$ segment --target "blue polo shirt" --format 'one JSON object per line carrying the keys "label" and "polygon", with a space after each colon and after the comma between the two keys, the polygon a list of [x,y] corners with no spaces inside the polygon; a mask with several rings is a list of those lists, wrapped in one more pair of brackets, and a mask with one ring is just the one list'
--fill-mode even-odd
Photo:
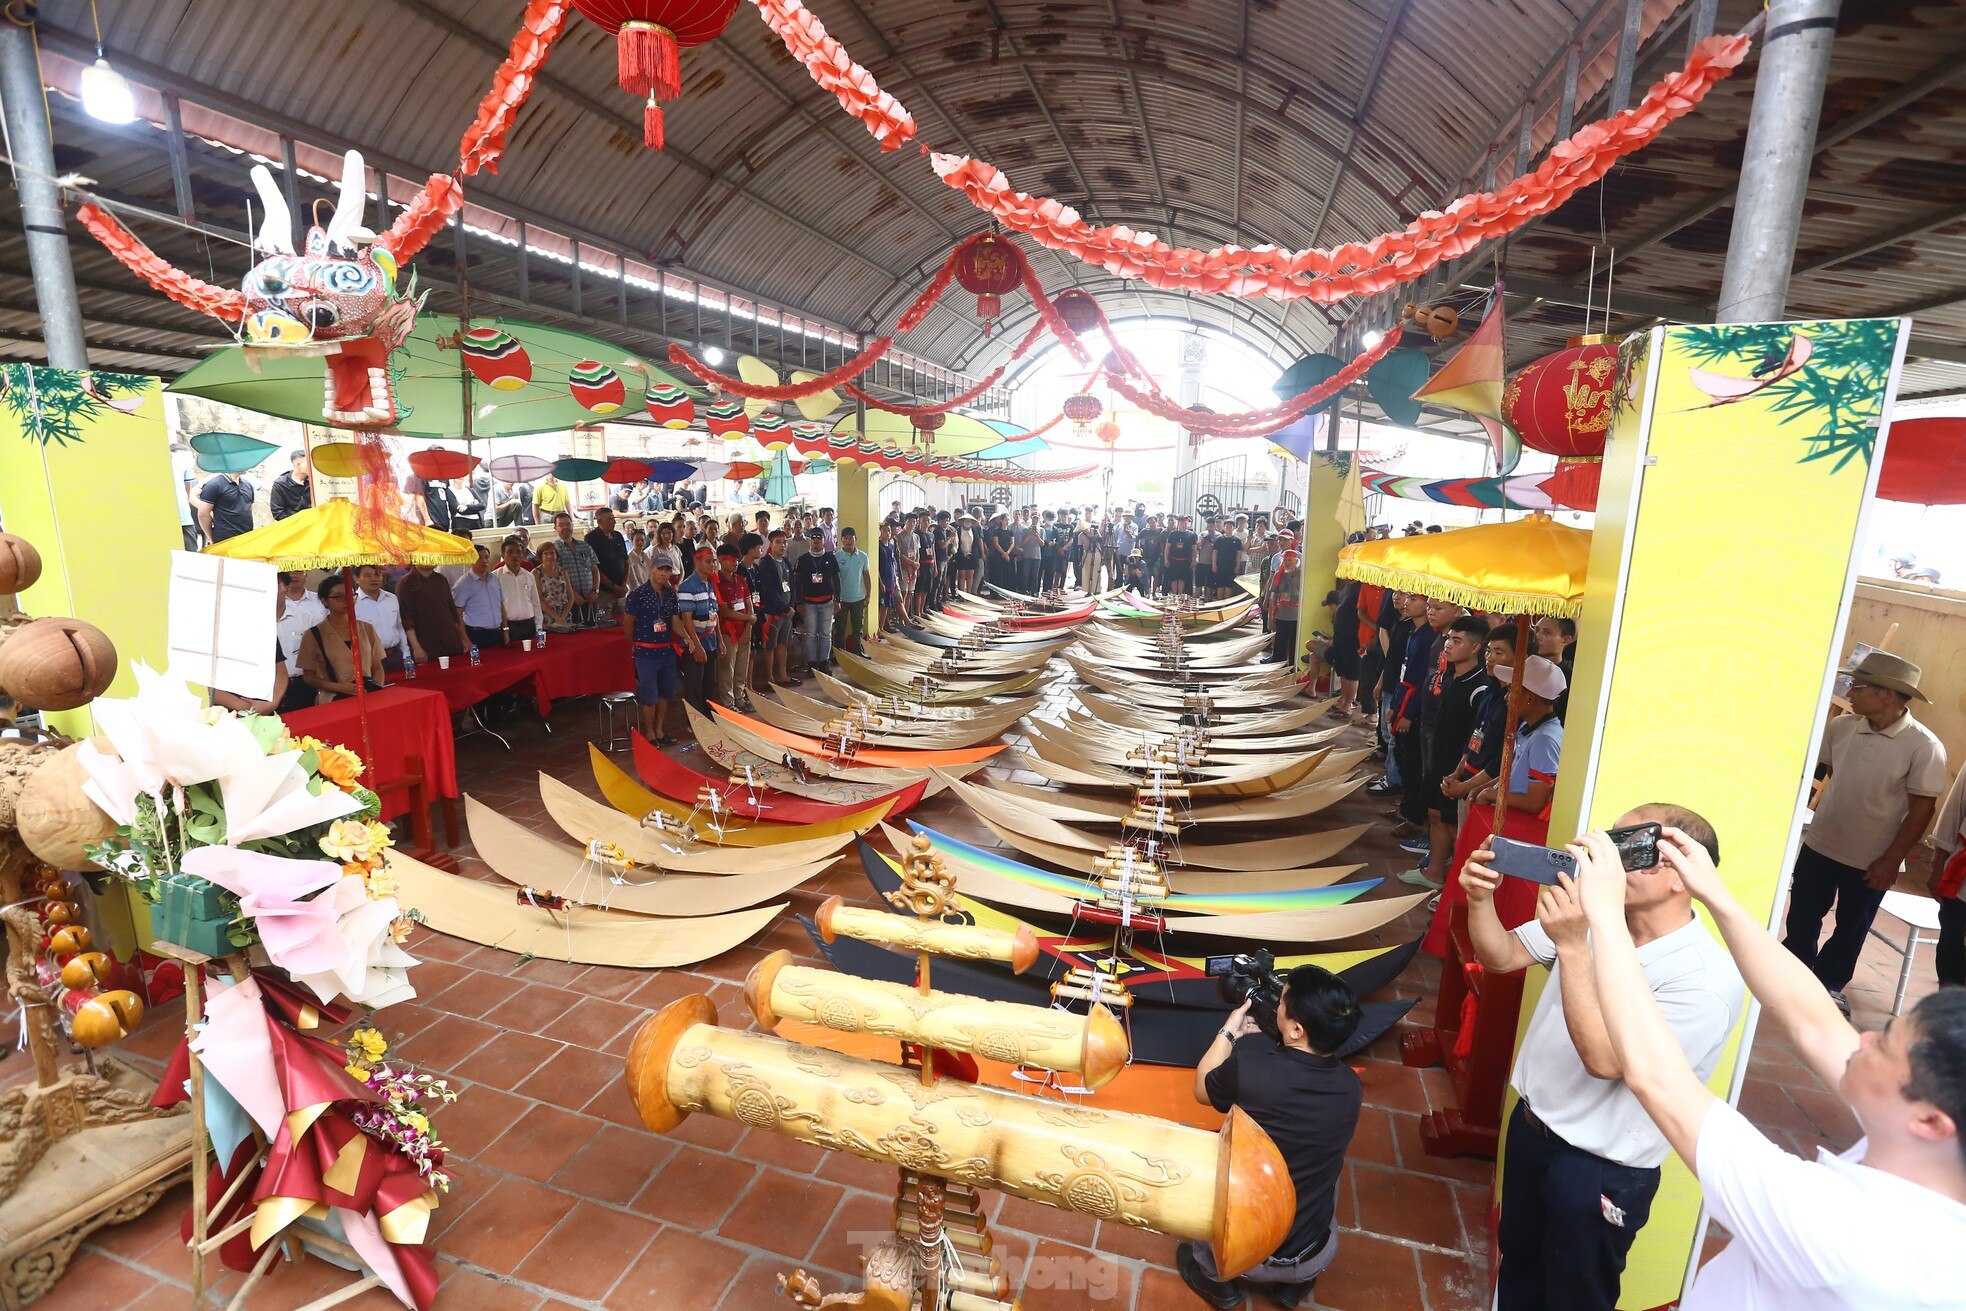
{"label": "blue polo shirt", "polygon": [[453,585],[453,597],[467,627],[484,629],[501,627],[503,615],[503,591],[501,582],[489,572],[481,578],[475,571],[469,571],[459,577]]}
{"label": "blue polo shirt", "polygon": [[[633,619],[633,639],[637,646],[635,654],[659,656],[673,653],[673,638],[670,621],[680,607],[674,589],[658,589],[651,583],[643,583],[632,590],[623,602],[624,609]],[[641,644],[653,644],[656,649],[650,649]]]}
{"label": "blue polo shirt", "polygon": [[714,651],[717,646],[718,603],[713,585],[699,574],[693,573],[676,588],[677,605],[675,613],[689,615],[693,620],[700,643],[706,652]]}
{"label": "blue polo shirt", "polygon": [[847,550],[842,548],[832,552],[839,568],[840,585],[839,598],[843,603],[856,603],[868,598],[869,558],[863,550]]}

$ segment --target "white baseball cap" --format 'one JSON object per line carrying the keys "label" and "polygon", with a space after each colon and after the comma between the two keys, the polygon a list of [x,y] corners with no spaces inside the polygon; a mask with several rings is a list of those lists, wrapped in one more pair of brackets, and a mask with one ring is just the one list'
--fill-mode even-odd
{"label": "white baseball cap", "polygon": [[[1567,689],[1567,680],[1560,666],[1545,657],[1531,655],[1525,662],[1522,681],[1524,689],[1541,699],[1554,702]],[[1498,666],[1494,671],[1495,678],[1504,685],[1511,685],[1514,681],[1513,666]]]}

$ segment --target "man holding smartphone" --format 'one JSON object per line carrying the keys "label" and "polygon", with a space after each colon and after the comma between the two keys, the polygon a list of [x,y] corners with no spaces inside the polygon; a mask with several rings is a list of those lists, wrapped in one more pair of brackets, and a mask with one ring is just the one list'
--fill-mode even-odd
{"label": "man holding smartphone", "polygon": [[[1624,1071],[1608,1035],[1596,986],[1586,916],[1576,881],[1560,871],[1539,895],[1536,920],[1510,932],[1502,927],[1493,903],[1500,878],[1486,844],[1476,850],[1459,876],[1469,904],[1469,932],[1482,968],[1503,973],[1542,964],[1551,974],[1526,1031],[1510,1082],[1520,1098],[1508,1124],[1499,1227],[1498,1311],[1614,1311],[1630,1246],[1648,1218],[1669,1144],[1623,1080]],[[1734,963],[1693,914],[1691,893],[1673,866],[1660,864],[1655,839],[1627,864],[1645,862],[1626,874],[1625,920],[1649,990],[1686,1060],[1702,1081],[1711,1073],[1743,1007],[1745,986]],[[1653,804],[1630,811],[1618,825],[1671,824],[1717,856],[1718,841],[1708,821],[1680,806]]]}

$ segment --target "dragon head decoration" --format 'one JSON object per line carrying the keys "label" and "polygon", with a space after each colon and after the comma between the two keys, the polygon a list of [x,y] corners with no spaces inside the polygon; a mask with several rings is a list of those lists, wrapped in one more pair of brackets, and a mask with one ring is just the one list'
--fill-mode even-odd
{"label": "dragon head decoration", "polygon": [[310,226],[303,251],[294,250],[292,219],[284,198],[264,164],[250,171],[265,213],[252,245],[263,257],[243,278],[243,343],[248,353],[275,351],[319,355],[325,363],[324,419],[350,428],[394,425],[400,418],[388,365],[389,356],[407,340],[422,302],[413,290],[398,294],[396,255],[360,223],[365,201],[363,160],[358,152],[346,153],[338,198],[326,224]]}
{"label": "dragon head decoration", "polygon": [[279,187],[264,164],[250,171],[264,214],[251,245],[260,257],[236,291],[201,281],[158,256],[92,200],[80,206],[77,219],[127,267],[173,299],[234,325],[249,360],[277,353],[321,356],[325,370],[324,421],[361,430],[390,427],[401,419],[388,359],[408,338],[424,299],[414,289],[398,290],[399,270],[457,210],[462,198],[453,178],[436,174],[388,232],[379,236],[362,226],[366,171],[359,151],[344,155],[338,197],[325,223],[310,225],[303,251],[294,249],[293,219]]}

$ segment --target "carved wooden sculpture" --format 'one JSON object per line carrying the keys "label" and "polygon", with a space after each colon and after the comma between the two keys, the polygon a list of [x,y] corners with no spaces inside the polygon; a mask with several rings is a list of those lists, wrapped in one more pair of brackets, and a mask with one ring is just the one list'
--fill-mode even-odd
{"label": "carved wooden sculpture", "polygon": [[[899,1167],[894,1234],[867,1253],[862,1291],[827,1296],[804,1270],[780,1278],[785,1293],[801,1307],[902,1311],[948,1306],[974,1311],[1014,1311],[1016,1304],[990,1241],[979,1190],[985,1187],[1112,1222],[1211,1242],[1226,1278],[1265,1260],[1282,1239],[1295,1212],[1294,1189],[1280,1152],[1253,1120],[1235,1110],[1219,1134],[1152,1117],[1006,1091],[935,1074],[933,1051],[941,1048],[1078,1076],[1089,1089],[1106,1083],[1128,1059],[1125,1032],[1104,1005],[1087,1015],[937,992],[929,987],[931,953],[1030,965],[1038,948],[1028,935],[847,907],[834,897],[822,907],[817,921],[828,939],[841,933],[920,952],[915,989],[792,964],[782,951],[759,963],[745,984],[746,1001],[761,1024],[792,1018],[839,1031],[889,1035],[902,1043],[902,1063],[890,1064],[718,1026],[715,1006],[702,995],[680,998],[643,1024],[626,1059],[629,1090],[647,1127],[668,1133],[695,1111]],[[925,840],[916,841],[903,860],[903,884],[889,899],[923,917],[948,913],[955,882]]]}

